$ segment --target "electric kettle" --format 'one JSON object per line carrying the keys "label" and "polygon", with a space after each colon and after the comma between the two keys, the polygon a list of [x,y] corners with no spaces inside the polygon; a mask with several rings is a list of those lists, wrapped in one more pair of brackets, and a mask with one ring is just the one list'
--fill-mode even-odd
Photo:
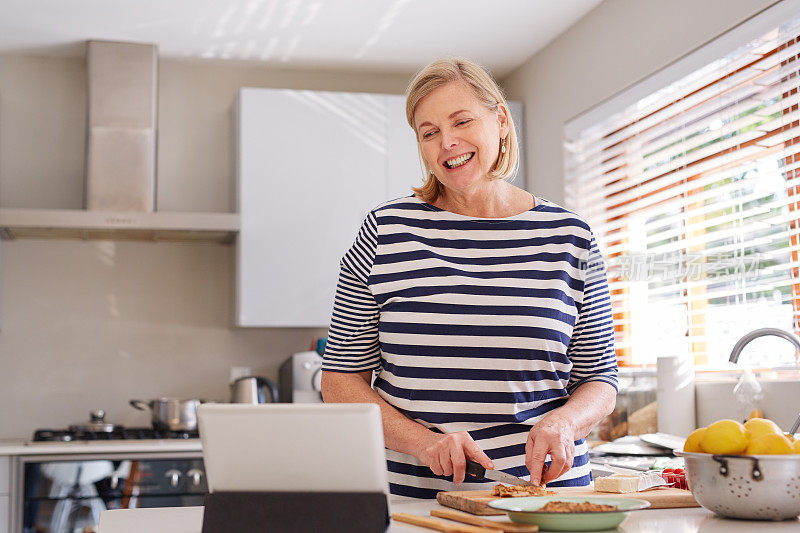
{"label": "electric kettle", "polygon": [[275,384],[265,377],[253,376],[246,376],[236,379],[231,385],[231,403],[246,403],[250,404],[267,403],[278,403],[278,390]]}

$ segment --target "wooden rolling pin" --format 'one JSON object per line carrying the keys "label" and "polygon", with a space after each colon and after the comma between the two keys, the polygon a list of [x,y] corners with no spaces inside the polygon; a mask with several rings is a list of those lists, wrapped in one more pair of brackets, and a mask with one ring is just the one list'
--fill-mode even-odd
{"label": "wooden rolling pin", "polygon": [[450,509],[434,509],[429,512],[433,516],[484,527],[498,529],[505,533],[535,533],[539,531],[538,525],[517,524],[510,521],[497,521],[484,518],[461,511]]}
{"label": "wooden rolling pin", "polygon": [[503,530],[496,528],[489,528],[453,523],[408,513],[393,513],[391,516],[393,520],[448,533],[498,533]]}

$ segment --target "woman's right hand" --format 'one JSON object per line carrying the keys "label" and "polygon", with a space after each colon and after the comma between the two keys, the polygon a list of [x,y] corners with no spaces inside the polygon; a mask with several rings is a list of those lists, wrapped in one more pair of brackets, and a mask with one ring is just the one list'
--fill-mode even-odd
{"label": "woman's right hand", "polygon": [[466,469],[466,460],[470,459],[479,463],[486,469],[494,469],[493,463],[467,432],[462,432],[443,434],[430,431],[418,444],[418,451],[415,456],[432,470],[434,474],[447,476],[452,475],[454,483],[458,485],[464,481]]}

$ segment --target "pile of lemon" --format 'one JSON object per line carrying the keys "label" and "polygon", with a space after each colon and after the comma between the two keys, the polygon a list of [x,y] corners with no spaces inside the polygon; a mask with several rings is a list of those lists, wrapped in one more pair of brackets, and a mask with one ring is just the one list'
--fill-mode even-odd
{"label": "pile of lemon", "polygon": [[777,455],[800,454],[800,439],[795,440],[793,436],[783,433],[779,427],[771,420],[764,418],[751,418],[743,424],[729,419],[717,421],[706,427],[700,428],[691,433],[687,439],[684,448],[685,452],[743,455]]}

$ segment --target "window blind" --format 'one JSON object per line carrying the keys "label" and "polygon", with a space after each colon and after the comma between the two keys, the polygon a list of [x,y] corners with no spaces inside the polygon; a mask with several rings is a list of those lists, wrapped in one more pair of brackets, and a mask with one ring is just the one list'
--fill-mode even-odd
{"label": "window blind", "polygon": [[[564,141],[566,206],[588,219],[608,266],[618,358],[623,365],[653,364],[659,355],[691,355],[697,364],[719,364],[727,360],[731,349],[741,335],[759,327],[779,327],[800,333],[800,88],[800,18],[790,21],[634,103],[622,111],[572,132]],[[764,339],[760,364],[780,364],[792,359],[794,350],[781,339]]]}

